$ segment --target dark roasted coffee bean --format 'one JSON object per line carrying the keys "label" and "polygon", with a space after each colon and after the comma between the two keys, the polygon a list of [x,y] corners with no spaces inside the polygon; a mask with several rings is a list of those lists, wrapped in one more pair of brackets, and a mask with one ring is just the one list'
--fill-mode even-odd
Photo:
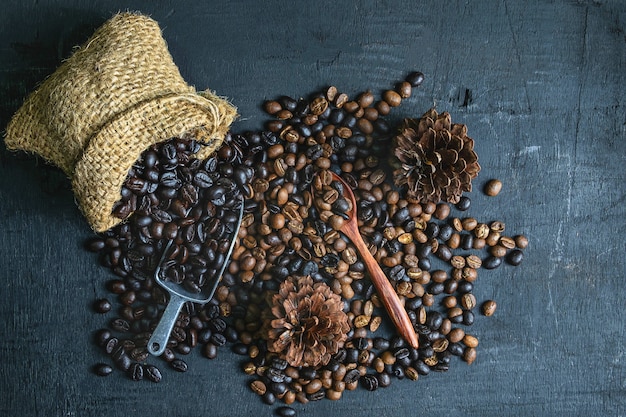
{"label": "dark roasted coffee bean", "polygon": [[174,360],[170,362],[171,367],[175,370],[179,372],[187,372],[188,368],[187,364],[184,360],[180,359],[174,359]]}
{"label": "dark roasted coffee bean", "polygon": [[463,324],[469,326],[473,325],[475,318],[474,313],[470,310],[464,310],[463,313],[463,321],[462,319]]}
{"label": "dark roasted coffee bean", "polygon": [[129,356],[125,353],[124,353],[120,355],[119,356],[115,361],[116,366],[120,369],[124,371],[128,371],[132,364],[132,361]]}
{"label": "dark roasted coffee bean", "polygon": [[233,352],[239,355],[247,355],[248,353],[248,347],[246,344],[242,343],[234,343],[231,348]]}
{"label": "dark roasted coffee bean", "polygon": [[357,349],[362,350],[367,349],[368,343],[368,342],[367,338],[357,338],[353,340],[354,345]]}
{"label": "dark roasted coffee bean", "polygon": [[269,390],[277,396],[282,396],[287,390],[287,384],[283,382],[271,382],[268,386]]}
{"label": "dark roasted coffee bean", "polygon": [[211,337],[210,339],[211,343],[218,347],[226,344],[226,339],[224,335],[219,333],[214,333]]}
{"label": "dark roasted coffee bean", "polygon": [[205,189],[210,187],[213,185],[213,181],[210,175],[205,171],[199,171],[195,173],[193,180],[194,185],[198,186],[200,188]]}
{"label": "dark roasted coffee bean", "polygon": [[176,352],[182,355],[188,355],[191,351],[192,348],[186,343],[179,343],[175,348]]}
{"label": "dark roasted coffee bean", "polygon": [[265,375],[271,382],[283,382],[285,378],[285,374],[280,370],[275,368],[269,367],[266,372]]}
{"label": "dark roasted coffee bean", "polygon": [[405,80],[413,87],[418,87],[423,83],[424,79],[424,74],[420,72],[412,72],[407,76]]}
{"label": "dark roasted coffee bean", "polygon": [[460,211],[466,211],[470,208],[471,204],[471,200],[470,198],[466,196],[462,196],[456,204],[455,207]]}
{"label": "dark roasted coffee bean", "polygon": [[358,359],[359,352],[358,349],[346,349],[346,360],[345,358],[346,363],[357,363]]}
{"label": "dark roasted coffee bean", "polygon": [[93,238],[89,240],[85,243],[85,248],[90,251],[93,252],[98,252],[104,249],[105,247],[105,241],[102,239],[98,237],[99,238]]}
{"label": "dark roasted coffee bean", "polygon": [[401,359],[408,358],[408,357],[410,354],[410,352],[408,348],[399,348],[395,350],[393,354],[396,358],[396,360]]}
{"label": "dark roasted coffee bean", "polygon": [[144,373],[143,368],[141,364],[136,362],[132,364],[128,370],[128,374],[130,378],[134,381],[139,381],[143,379],[143,375]]}
{"label": "dark roasted coffee bean", "polygon": [[279,417],[295,417],[296,415],[296,411],[294,408],[287,406],[281,406],[276,409],[276,412]]}
{"label": "dark roasted coffee bean", "polygon": [[455,356],[461,356],[463,353],[464,348],[463,347],[460,343],[450,343],[447,350],[450,353]]}
{"label": "dark roasted coffee bean", "polygon": [[264,403],[268,405],[272,405],[275,403],[276,399],[275,395],[270,391],[268,391],[264,394],[262,395],[262,399]]}
{"label": "dark roasted coffee bean", "polygon": [[454,229],[450,225],[446,224],[444,224],[440,226],[438,237],[438,239],[439,239],[443,242],[447,241],[452,235],[454,233]]}
{"label": "dark roasted coffee bean", "polygon": [[379,387],[384,388],[390,386],[392,381],[390,376],[388,372],[384,372],[376,375],[376,377],[378,381],[378,385]]}
{"label": "dark roasted coffee bean", "polygon": [[494,256],[488,256],[482,263],[482,267],[489,270],[494,269],[500,266],[502,262],[502,258]]}
{"label": "dark roasted coffee bean", "polygon": [[319,390],[319,391],[309,394],[307,394],[307,399],[310,401],[318,401],[324,399],[326,396],[326,391],[324,390]]}
{"label": "dark roasted coffee bean", "polygon": [[[227,326],[225,321],[222,318],[218,317],[214,317],[208,324],[208,328],[212,330],[214,332],[221,333],[225,330]],[[219,307],[217,313],[219,314]]]}
{"label": "dark roasted coffee bean", "polygon": [[107,354],[112,354],[114,350],[118,347],[119,341],[116,337],[110,337],[104,345],[104,349]]}
{"label": "dark roasted coffee bean", "polygon": [[361,382],[366,390],[371,391],[375,391],[378,387],[378,380],[374,375],[366,374],[361,378]]}
{"label": "dark roasted coffee bean", "polygon": [[158,383],[162,380],[162,375],[160,371],[156,366],[152,365],[145,365],[144,368],[144,376],[149,380],[153,382]]}
{"label": "dark roasted coffee bean", "polygon": [[104,347],[112,336],[110,330],[106,329],[101,329],[95,333],[95,341],[98,346],[103,347]]}
{"label": "dark roasted coffee bean", "polygon": [[94,372],[99,376],[107,376],[111,374],[113,370],[113,369],[110,365],[100,363],[102,364],[97,364],[94,368]]}
{"label": "dark roasted coffee bean", "polygon": [[426,234],[428,238],[435,238],[439,236],[440,230],[439,226],[437,224],[433,222],[429,222],[425,230],[425,234]]}
{"label": "dark roasted coffee bean", "polygon": [[389,340],[386,339],[381,337],[375,337],[373,341],[373,345],[374,349],[376,349],[382,351],[389,349],[390,345]]}
{"label": "dark roasted coffee bean", "polygon": [[346,384],[350,384],[355,382],[359,380],[360,376],[361,378],[360,371],[357,369],[352,369],[346,373],[344,377],[344,381]]}
{"label": "dark roasted coffee bean", "polygon": [[289,364],[286,360],[279,358],[273,358],[271,362],[271,366],[276,369],[283,371],[287,368]]}
{"label": "dark roasted coffee bean", "polygon": [[516,266],[520,264],[522,262],[523,258],[523,253],[522,251],[518,249],[513,249],[515,250],[510,251],[506,258],[506,261],[511,265]]}
{"label": "dark roasted coffee bean", "polygon": [[102,298],[98,300],[97,299],[94,308],[98,313],[102,314],[107,313],[111,310],[112,306],[110,301],[105,298]]}
{"label": "dark roasted coffee bean", "polygon": [[461,280],[458,284],[457,289],[458,292],[462,294],[472,293],[474,287],[473,283],[465,280]]}

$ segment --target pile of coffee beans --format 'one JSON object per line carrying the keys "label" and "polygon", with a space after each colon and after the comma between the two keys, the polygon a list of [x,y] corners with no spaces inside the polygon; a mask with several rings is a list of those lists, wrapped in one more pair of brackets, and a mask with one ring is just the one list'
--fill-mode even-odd
{"label": "pile of coffee beans", "polygon": [[[324,399],[336,400],[359,385],[369,391],[389,386],[394,379],[416,380],[434,371],[447,371],[455,356],[470,364],[476,360],[478,339],[468,331],[479,308],[486,317],[494,313],[496,304],[491,299],[480,303],[473,293],[479,269],[497,269],[505,259],[513,266],[521,262],[527,238],[505,234],[505,225],[500,221],[482,222],[471,217],[452,217],[453,209],[460,214],[469,209],[472,200],[464,195],[457,205],[412,202],[393,186],[387,161],[393,131],[384,117],[424,81],[422,73],[413,73],[377,101],[373,93],[367,90],[352,100],[333,86],[302,100],[284,96],[265,103],[264,109],[273,116],[263,132],[230,133],[215,156],[203,162],[192,158],[200,145],[182,137],[150,148],[132,169],[115,214],[128,220],[88,243],[89,248],[100,253],[101,262],[119,276],[108,284],[110,292],[117,295],[120,308],[109,327],[98,332],[96,340],[115,364],[133,379],[161,380],[161,374],[148,356],[146,344],[168,299],[152,277],[166,241],[173,240],[180,251],[170,258],[171,279],[194,291],[225,261],[220,255],[234,223],[233,214],[239,197],[244,197],[244,215],[233,254],[211,302],[204,306],[185,304],[162,359],[178,372],[188,370],[182,357],[198,347],[207,358],[215,358],[219,347],[226,345],[242,357],[242,371],[251,377],[249,388],[269,404],[282,401],[281,413],[293,413],[288,404]],[[351,326],[347,341],[327,365],[315,368],[293,366],[267,349],[261,319],[280,283],[289,275],[307,275],[327,285],[344,299]],[[417,350],[382,325],[387,316],[354,246],[340,231],[351,205],[330,173],[338,173],[355,192],[359,230],[401,299],[418,334],[420,346]],[[104,313],[111,310],[111,301],[99,299],[95,308]],[[107,376],[113,369],[104,363],[95,372]]]}
{"label": "pile of coffee beans", "polygon": [[[108,290],[116,296],[119,305],[118,316],[112,319],[108,328],[97,332],[96,340],[116,365],[136,380],[146,378],[157,382],[161,379],[159,370],[151,364],[141,373],[138,367],[148,359],[147,342],[161,315],[167,301],[166,292],[155,283],[154,274],[159,265],[165,278],[180,284],[188,291],[198,293],[208,284],[219,278],[217,274],[224,262],[231,241],[237,238],[237,218],[253,171],[242,164],[242,146],[248,148],[248,143],[237,143],[229,138],[228,143],[216,156],[201,161],[192,157],[202,146],[188,138],[175,138],[146,150],[129,173],[114,213],[126,221],[88,242],[87,249],[98,252],[101,264],[110,268],[117,278],[109,280]],[[228,326],[218,306],[213,303],[203,307],[187,302],[175,326],[163,357],[176,371],[187,371],[187,364],[176,356],[187,354],[199,344],[203,344],[206,357],[215,357],[218,346],[238,339],[234,328]],[[95,302],[95,310],[105,314],[112,309],[112,303],[107,298]],[[95,371],[99,374],[110,374],[111,366],[100,364]],[[168,243],[172,246],[168,253],[163,256]]]}

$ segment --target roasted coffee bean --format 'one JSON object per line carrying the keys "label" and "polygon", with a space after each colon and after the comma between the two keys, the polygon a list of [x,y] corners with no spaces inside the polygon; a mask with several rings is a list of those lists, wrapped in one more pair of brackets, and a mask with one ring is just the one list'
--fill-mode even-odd
{"label": "roasted coffee bean", "polygon": [[481,310],[484,316],[492,316],[495,312],[497,305],[495,301],[491,300],[486,300],[482,305]]}
{"label": "roasted coffee bean", "polygon": [[144,377],[149,380],[153,382],[158,383],[161,381],[162,377],[161,371],[156,366],[152,365],[145,365],[144,368]]}
{"label": "roasted coffee bean", "polygon": [[424,74],[420,72],[412,72],[407,76],[405,80],[413,87],[418,87],[423,83],[424,79]]}
{"label": "roasted coffee bean", "polygon": [[119,340],[115,337],[110,337],[106,342],[104,345],[104,349],[107,354],[112,354],[113,352],[119,344]]}
{"label": "roasted coffee bean", "polygon": [[119,332],[127,332],[130,328],[130,324],[126,320],[117,318],[111,321],[111,328]]}
{"label": "roasted coffee bean", "polygon": [[101,329],[96,332],[96,333],[94,337],[95,342],[98,346],[103,347],[106,345],[112,336],[110,330],[106,329]]}
{"label": "roasted coffee bean", "polygon": [[401,95],[396,92],[392,90],[388,90],[383,93],[383,99],[388,105],[392,107],[396,107],[400,105],[402,99]]}
{"label": "roasted coffee bean", "polygon": [[115,365],[120,369],[123,371],[128,371],[132,364],[132,361],[129,356],[124,353],[121,353],[115,360]]}
{"label": "roasted coffee bean", "polygon": [[99,376],[106,376],[110,375],[113,371],[113,369],[110,365],[106,364],[97,364],[94,368],[94,372]]}
{"label": "roasted coffee bean", "polygon": [[500,257],[492,256],[488,256],[482,263],[482,267],[489,270],[494,269],[500,266],[502,262],[502,258]]}
{"label": "roasted coffee bean", "polygon": [[357,369],[352,369],[346,373],[345,378],[344,376],[344,381],[346,384],[350,384],[355,382],[359,380],[361,376],[359,370]]}
{"label": "roasted coffee bean", "polygon": [[171,367],[175,370],[179,372],[187,372],[188,368],[187,364],[184,360],[180,359],[174,359],[174,360],[170,362]]}
{"label": "roasted coffee bean", "polygon": [[100,299],[95,302],[94,306],[94,310],[98,313],[103,314],[108,312],[111,310],[112,306],[109,300],[105,298],[104,299]]}
{"label": "roasted coffee bean", "polygon": [[487,182],[484,189],[485,194],[489,196],[494,196],[498,195],[502,188],[502,183],[501,181],[496,179],[492,179]]}
{"label": "roasted coffee bean", "polygon": [[523,258],[523,253],[522,251],[518,249],[513,249],[515,250],[510,251],[506,258],[507,262],[511,265],[516,266],[520,264],[522,262]]}
{"label": "roasted coffee bean", "polygon": [[139,363],[134,362],[130,367],[128,371],[128,374],[130,378],[134,381],[138,381],[142,380],[144,375],[144,371],[142,365]]}
{"label": "roasted coffee bean", "polygon": [[307,394],[307,399],[310,401],[318,401],[323,399],[326,397],[326,393],[324,390],[320,390],[316,392],[311,394]]}
{"label": "roasted coffee bean", "polygon": [[460,211],[466,211],[470,208],[471,204],[471,200],[470,198],[466,196],[462,196],[459,200],[455,205],[456,209]]}
{"label": "roasted coffee bean", "polygon": [[367,374],[367,375],[362,376],[361,381],[365,389],[369,391],[375,391],[378,387],[378,380],[376,376]]}
{"label": "roasted coffee bean", "polygon": [[276,409],[276,414],[281,417],[295,417],[296,415],[296,411],[294,408],[287,406],[281,406]]}

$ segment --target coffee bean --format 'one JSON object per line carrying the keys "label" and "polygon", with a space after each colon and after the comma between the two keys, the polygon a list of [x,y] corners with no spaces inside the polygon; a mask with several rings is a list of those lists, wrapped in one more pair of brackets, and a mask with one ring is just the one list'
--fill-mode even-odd
{"label": "coffee bean", "polygon": [[358,381],[361,376],[360,373],[358,369],[352,369],[345,374],[344,381],[347,385],[348,384]]}
{"label": "coffee bean", "polygon": [[276,409],[276,414],[281,417],[295,417],[296,415],[296,411],[294,408],[286,406],[281,406]]}
{"label": "coffee bean", "polygon": [[506,258],[508,263],[511,265],[516,266],[520,264],[522,262],[523,258],[523,253],[522,251],[518,249],[513,249],[515,250],[510,251]]}
{"label": "coffee bean", "polygon": [[375,391],[378,387],[378,379],[373,375],[371,375],[367,374],[367,375],[362,376],[361,381],[365,389],[369,391]]}
{"label": "coffee bean", "polygon": [[489,196],[495,196],[499,194],[502,188],[502,183],[501,181],[496,179],[492,179],[487,182],[484,189],[485,194]]}
{"label": "coffee bean", "polygon": [[132,364],[132,361],[129,356],[124,353],[121,354],[115,358],[115,365],[120,369],[123,371],[128,371]]}
{"label": "coffee bean", "polygon": [[112,306],[109,300],[105,298],[104,299],[100,299],[95,302],[94,306],[94,310],[98,313],[103,314],[108,312],[111,310]]}
{"label": "coffee bean", "polygon": [[149,380],[153,382],[158,383],[161,381],[162,377],[161,371],[155,366],[153,365],[145,365],[144,368],[144,376]]}
{"label": "coffee bean", "polygon": [[471,204],[471,200],[470,198],[466,196],[462,196],[459,200],[455,205],[456,209],[460,211],[466,211],[470,208]]}
{"label": "coffee bean", "polygon": [[130,378],[134,381],[138,381],[142,380],[144,375],[144,371],[142,365],[138,363],[133,363],[130,367],[128,371],[128,374]]}
{"label": "coffee bean", "polygon": [[424,78],[424,74],[420,72],[412,72],[406,77],[406,81],[413,87],[417,87],[421,85],[423,82]]}
{"label": "coffee bean", "polygon": [[264,105],[264,110],[269,114],[273,115],[277,113],[282,110],[282,108],[281,104],[276,101],[272,100],[271,101],[267,101]]}
{"label": "coffee bean", "polygon": [[174,360],[170,362],[171,367],[175,370],[179,372],[187,372],[188,368],[188,366],[186,362],[181,359],[174,359]]}
{"label": "coffee bean", "polygon": [[106,376],[110,375],[113,371],[113,369],[110,365],[104,364],[100,363],[102,364],[97,364],[94,368],[94,372],[99,376]]}
{"label": "coffee bean", "polygon": [[482,267],[489,270],[494,269],[500,266],[502,262],[502,258],[500,257],[492,256],[488,256],[482,263]]}
{"label": "coffee bean", "polygon": [[497,305],[495,301],[491,300],[486,300],[482,305],[481,310],[484,316],[492,316],[495,312]]}
{"label": "coffee bean", "polygon": [[388,105],[392,107],[396,107],[400,105],[401,103],[402,98],[400,94],[399,95],[396,91],[390,90],[386,90],[383,95],[383,99]]}

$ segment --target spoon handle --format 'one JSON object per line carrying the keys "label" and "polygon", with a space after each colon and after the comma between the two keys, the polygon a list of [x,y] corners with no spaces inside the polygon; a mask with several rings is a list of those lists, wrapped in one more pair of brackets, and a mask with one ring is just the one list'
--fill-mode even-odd
{"label": "spoon handle", "polygon": [[165,350],[172,330],[175,324],[179,314],[186,300],[174,293],[170,292],[170,299],[157,326],[154,331],[147,345],[147,348],[150,353],[155,356],[160,356]]}
{"label": "spoon handle", "polygon": [[349,237],[359,252],[369,272],[380,299],[388,313],[394,325],[402,337],[414,348],[418,348],[419,344],[417,336],[412,323],[397,294],[395,290],[382,270],[377,262],[371,254],[358,231],[354,229],[354,223],[348,223],[344,229],[344,233]]}

